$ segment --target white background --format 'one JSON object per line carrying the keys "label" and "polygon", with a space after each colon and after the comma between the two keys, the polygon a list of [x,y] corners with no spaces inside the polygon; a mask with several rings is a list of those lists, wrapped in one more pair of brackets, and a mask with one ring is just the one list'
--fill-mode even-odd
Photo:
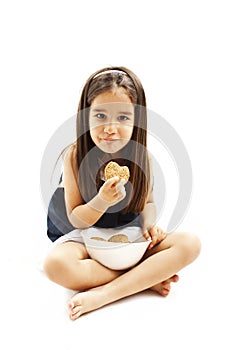
{"label": "white background", "polygon": [[[1,302],[2,348],[11,350],[15,347],[27,349],[75,349],[80,347],[117,348],[124,345],[122,338],[123,333],[133,348],[145,347],[191,349],[217,348],[232,349],[230,326],[232,322],[232,181],[233,175],[232,170],[233,64],[233,29],[231,1],[137,1],[52,1],[9,1],[1,1],[0,10],[1,56],[0,74],[1,94],[1,267]],[[167,299],[146,295],[131,298],[90,314],[72,323],[62,309],[65,305],[63,291],[39,275],[36,265],[47,243],[46,232],[46,213],[40,196],[40,165],[44,150],[52,134],[62,123],[75,114],[81,90],[87,78],[96,70],[109,65],[123,65],[134,71],[140,78],[146,91],[148,107],[165,118],[176,130],[182,139],[189,153],[193,165],[194,184],[192,201],[188,213],[178,229],[196,232],[202,241],[202,253],[196,262],[181,273],[181,279]],[[107,334],[110,338],[106,344]]]}

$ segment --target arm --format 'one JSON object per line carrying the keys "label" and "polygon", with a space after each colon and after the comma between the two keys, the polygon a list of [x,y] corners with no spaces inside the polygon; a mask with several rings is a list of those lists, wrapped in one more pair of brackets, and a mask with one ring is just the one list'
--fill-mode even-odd
{"label": "arm", "polygon": [[87,228],[95,224],[98,220],[106,211],[110,206],[114,205],[120,201],[124,198],[126,194],[123,185],[119,183],[119,178],[117,177],[108,180],[104,184],[100,189],[98,194],[90,201],[84,204],[81,196],[78,185],[78,178],[76,161],[75,152],[75,147],[71,147],[67,153],[64,160],[64,179],[65,199],[67,214],[69,220],[74,227],[82,229]]}
{"label": "arm", "polygon": [[142,212],[141,213],[141,223],[144,237],[148,240],[152,240],[152,241],[149,246],[149,250],[150,249],[156,244],[163,240],[166,236],[162,229],[157,226],[156,225],[156,207],[154,199],[153,190],[153,178],[152,161],[150,157],[150,174],[151,182],[149,188],[149,194],[144,208]]}
{"label": "arm", "polygon": [[154,201],[153,190],[151,189],[147,200],[143,210],[140,215],[141,215],[141,222],[142,226],[144,229],[144,231],[150,228],[156,224],[156,206]]}

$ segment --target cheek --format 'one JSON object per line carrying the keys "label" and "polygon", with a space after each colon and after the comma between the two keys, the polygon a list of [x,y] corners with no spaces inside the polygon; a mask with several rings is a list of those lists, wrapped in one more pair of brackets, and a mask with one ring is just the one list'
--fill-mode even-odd
{"label": "cheek", "polygon": [[96,141],[98,140],[98,136],[100,133],[100,131],[98,127],[93,127],[91,128],[90,129],[90,135],[92,139],[92,140]]}
{"label": "cheek", "polygon": [[90,128],[90,135],[93,140],[96,136],[96,132],[94,128]]}
{"label": "cheek", "polygon": [[133,127],[127,127],[123,130],[122,131],[122,136],[126,139],[130,139],[132,135],[133,131]]}

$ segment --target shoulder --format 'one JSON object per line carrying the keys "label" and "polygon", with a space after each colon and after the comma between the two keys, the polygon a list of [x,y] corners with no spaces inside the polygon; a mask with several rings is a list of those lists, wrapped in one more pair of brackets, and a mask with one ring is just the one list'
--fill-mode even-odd
{"label": "shoulder", "polygon": [[63,167],[64,181],[66,178],[66,180],[71,178],[77,181],[78,176],[77,159],[76,155],[77,153],[76,145],[75,144],[71,144],[71,145],[67,147],[63,154]]}
{"label": "shoulder", "polygon": [[77,172],[77,150],[76,145],[77,144],[73,143],[65,149],[63,156],[64,167],[72,168],[74,171],[74,168]]}

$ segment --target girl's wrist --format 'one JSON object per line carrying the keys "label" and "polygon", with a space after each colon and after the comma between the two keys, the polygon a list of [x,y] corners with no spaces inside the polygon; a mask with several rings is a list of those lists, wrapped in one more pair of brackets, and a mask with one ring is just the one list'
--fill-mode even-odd
{"label": "girl's wrist", "polygon": [[106,212],[108,208],[109,208],[111,203],[110,203],[103,199],[99,193],[92,199],[92,200],[87,203],[88,206],[95,210],[99,212]]}

